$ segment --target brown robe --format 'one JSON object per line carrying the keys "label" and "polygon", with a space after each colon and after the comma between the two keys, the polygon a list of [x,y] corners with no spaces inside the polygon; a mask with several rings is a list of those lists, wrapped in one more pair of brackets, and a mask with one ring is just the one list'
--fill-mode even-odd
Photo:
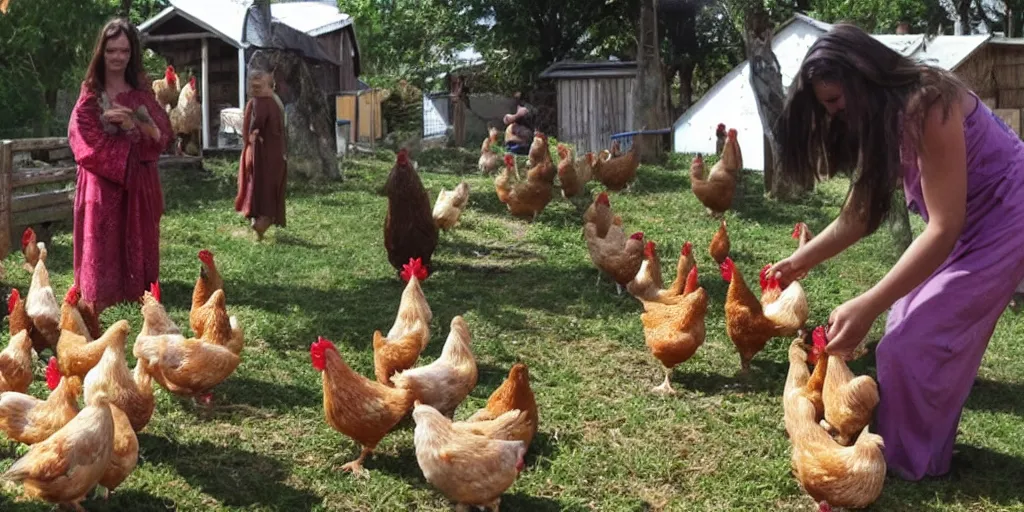
{"label": "brown robe", "polygon": [[[284,110],[274,97],[253,97],[246,103],[243,120],[243,134],[244,142],[238,177],[238,191],[235,202],[235,209],[248,218],[268,217],[272,223],[285,228],[285,196],[287,179],[286,140]],[[259,129],[259,139],[254,144],[249,141],[250,131]]]}

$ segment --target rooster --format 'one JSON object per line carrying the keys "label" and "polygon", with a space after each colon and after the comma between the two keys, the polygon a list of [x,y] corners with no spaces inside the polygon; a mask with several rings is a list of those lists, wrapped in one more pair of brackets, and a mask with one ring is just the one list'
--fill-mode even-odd
{"label": "rooster", "polygon": [[426,271],[418,260],[411,260],[402,271],[401,276],[408,282],[402,295],[397,315],[393,324],[386,337],[378,330],[374,332],[373,341],[375,375],[378,382],[385,385],[391,385],[390,377],[395,373],[412,367],[429,341],[432,312],[421,287],[420,280],[426,278]]}
{"label": "rooster", "polygon": [[403,148],[398,152],[395,164],[388,175],[385,187],[388,203],[386,217],[384,223],[384,244],[390,263],[399,274],[405,264],[412,259],[420,259],[428,274],[433,272],[432,257],[438,241],[438,228],[434,221],[429,197],[416,171],[410,163],[407,151]]}
{"label": "rooster", "polygon": [[36,265],[40,259],[45,260],[45,243],[37,241],[37,235],[31,227],[27,227],[24,231],[21,240],[22,250],[25,260],[23,267],[27,272],[32,273]]}
{"label": "rooster", "polygon": [[181,89],[179,78],[172,64],[166,67],[164,78],[152,81],[152,88],[156,96],[157,101],[166,112],[177,106]]}
{"label": "rooster", "polygon": [[[196,78],[194,74],[181,89],[176,106],[169,111],[169,117],[172,129],[177,138],[176,149],[176,154],[189,153],[197,156],[199,152],[198,143],[198,137],[202,124],[202,114],[201,103],[196,86]],[[187,139],[187,143],[183,142]]]}

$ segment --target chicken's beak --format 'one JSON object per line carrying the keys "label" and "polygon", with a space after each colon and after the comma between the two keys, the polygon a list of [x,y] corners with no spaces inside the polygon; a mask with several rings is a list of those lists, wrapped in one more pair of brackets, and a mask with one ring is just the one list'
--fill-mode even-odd
{"label": "chicken's beak", "polygon": [[422,405],[422,402],[419,400],[415,400],[413,405],[415,406],[413,407],[418,407]]}

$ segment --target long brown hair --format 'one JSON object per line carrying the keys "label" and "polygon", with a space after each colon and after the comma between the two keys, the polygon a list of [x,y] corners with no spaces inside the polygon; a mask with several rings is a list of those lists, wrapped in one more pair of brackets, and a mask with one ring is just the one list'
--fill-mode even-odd
{"label": "long brown hair", "polygon": [[140,39],[138,29],[125,18],[114,18],[107,23],[99,33],[87,71],[84,84],[94,91],[102,91],[106,84],[105,70],[106,70],[104,53],[107,43],[123,34],[127,37],[130,45],[130,58],[125,71],[125,81],[134,89],[143,89],[150,86],[143,65]]}
{"label": "long brown hair", "polygon": [[[790,90],[775,133],[781,149],[779,174],[785,179],[805,183],[820,178],[818,164],[824,164],[828,177],[840,171],[851,176],[851,185],[844,213],[856,215],[867,223],[868,233],[874,232],[891,210],[893,193],[899,186],[902,175],[900,156],[901,142],[906,141],[917,148],[925,117],[933,105],[941,104],[945,117],[966,86],[950,72],[918,63],[898,53],[854,25],[837,24],[810,47]],[[843,119],[831,117],[815,96],[812,83],[818,80],[841,84],[846,104]]]}

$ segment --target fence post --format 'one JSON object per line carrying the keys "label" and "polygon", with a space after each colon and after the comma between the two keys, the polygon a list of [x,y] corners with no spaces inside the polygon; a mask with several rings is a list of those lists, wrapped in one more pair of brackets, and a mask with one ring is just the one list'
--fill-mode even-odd
{"label": "fence post", "polygon": [[11,247],[11,203],[13,163],[13,141],[4,139],[0,144],[0,258],[4,258],[9,254]]}

